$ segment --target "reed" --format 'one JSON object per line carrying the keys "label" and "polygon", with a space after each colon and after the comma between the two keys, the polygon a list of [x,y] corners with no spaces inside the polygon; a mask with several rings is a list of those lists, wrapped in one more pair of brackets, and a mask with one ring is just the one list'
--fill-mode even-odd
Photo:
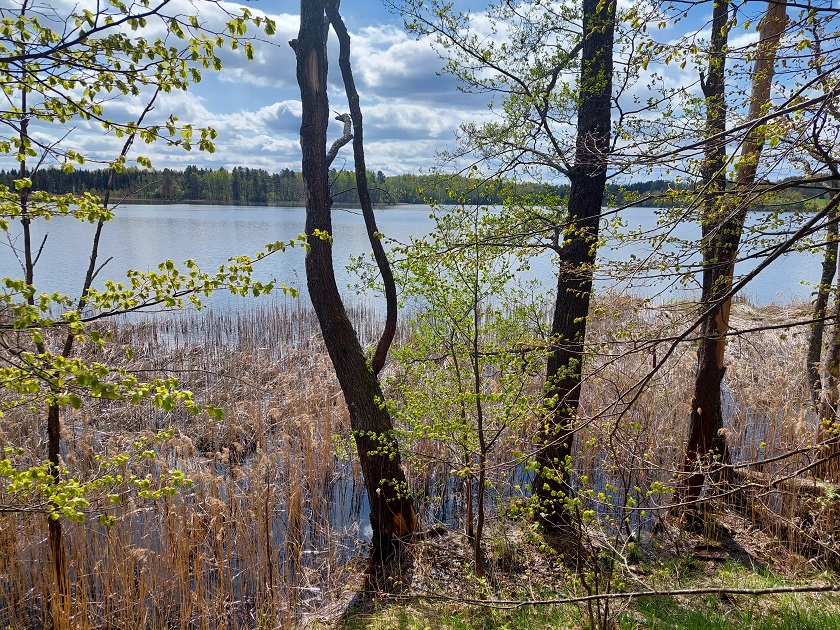
{"label": "reed", "polygon": [[[64,417],[64,461],[71,472],[86,478],[97,475],[97,454],[115,454],[164,428],[174,431],[153,459],[131,460],[124,470],[143,476],[179,467],[194,482],[191,488],[153,502],[127,494],[122,506],[112,505],[101,495],[84,522],[66,525],[74,628],[269,628],[290,626],[340,596],[351,576],[351,558],[364,553],[367,536],[367,503],[351,440],[347,412],[311,310],[287,300],[231,312],[186,313],[115,323],[104,349],[86,348],[86,359],[124,365],[141,377],[174,376],[200,400],[224,408],[225,418],[217,423],[208,414],[164,413],[148,405],[129,406],[91,399]],[[648,492],[655,482],[669,483],[681,460],[695,357],[691,343],[680,344],[643,388],[637,383],[666,352],[667,341],[652,347],[648,342],[679,330],[691,313],[684,305],[652,306],[636,299],[601,296],[590,329],[592,353],[584,386],[574,480],[605,531],[649,529],[670,495]],[[767,331],[736,338],[730,345],[730,366],[727,377],[726,424],[733,455],[740,461],[771,458],[806,445],[815,435],[803,372],[804,335]],[[49,626],[49,597],[53,589],[44,515],[12,511],[0,514],[0,627],[29,628]],[[414,457],[425,464],[408,470],[425,522],[459,523],[466,511],[463,485],[446,464],[448,445],[431,439],[414,443]],[[529,452],[543,383],[537,377],[522,394],[533,399],[532,412],[493,453],[489,465],[494,519],[529,480],[522,457]],[[41,418],[25,409],[9,410],[0,429],[0,443],[22,448],[33,461],[43,457]],[[735,323],[791,316],[796,307],[777,313],[738,303]],[[351,314],[370,344],[380,318],[374,310],[358,307]],[[765,472],[778,474],[806,463],[809,453],[768,465]],[[793,514],[795,497],[778,495],[772,506],[780,515]],[[100,512],[116,517],[110,528],[96,522]],[[410,343],[411,330],[404,330],[400,343]],[[133,348],[133,358],[126,362],[126,347]]]}

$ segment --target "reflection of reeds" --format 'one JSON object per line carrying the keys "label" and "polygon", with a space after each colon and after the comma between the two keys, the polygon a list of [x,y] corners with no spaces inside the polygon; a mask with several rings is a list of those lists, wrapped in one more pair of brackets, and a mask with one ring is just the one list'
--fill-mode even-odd
{"label": "reflection of reeds", "polygon": [[[217,424],[208,415],[166,414],[147,405],[129,406],[94,400],[64,418],[65,460],[73,474],[95,475],[95,454],[121,452],[139,436],[172,426],[174,433],[155,460],[132,463],[129,468],[142,476],[178,466],[193,480],[193,488],[153,503],[130,497],[119,507],[100,501],[85,522],[66,527],[76,627],[204,628],[228,619],[228,627],[286,626],[342,589],[348,579],[343,570],[348,556],[359,551],[367,510],[343,400],[320,340],[314,314],[298,305],[281,304],[235,313],[187,314],[119,324],[104,350],[88,350],[88,359],[117,364],[125,360],[125,346],[135,351],[129,366],[140,378],[172,374],[201,401],[225,408],[225,418]],[[616,526],[626,517],[633,528],[646,526],[666,496],[646,494],[653,480],[668,481],[681,458],[695,358],[691,345],[680,346],[629,408],[615,403],[618,393],[629,391],[666,347],[631,353],[644,340],[679,328],[681,317],[691,317],[680,306],[649,308],[640,302],[602,298],[603,315],[593,315],[590,340],[595,355],[587,362],[575,474],[580,489],[595,488],[591,501],[602,521]],[[731,449],[738,460],[768,458],[803,445],[815,433],[807,414],[807,392],[802,373],[802,339],[766,331],[734,340],[728,348],[731,362],[726,381],[726,422]],[[35,627],[47,625],[51,576],[43,516],[9,512],[0,516],[0,626]],[[417,497],[424,497],[428,517],[456,523],[465,511],[460,480],[450,474],[445,445],[425,440],[417,445],[425,465],[409,471]],[[533,425],[527,424],[492,453],[491,474],[496,496],[511,497],[513,485],[528,481],[516,453],[528,452]],[[32,458],[43,458],[41,417],[22,409],[10,410],[0,428],[0,443],[22,447]],[[371,337],[378,321],[376,314],[359,308],[351,314]],[[779,493],[766,499],[782,515],[796,499]],[[774,475],[803,464],[805,455],[762,471]],[[98,526],[96,517],[103,510],[117,518],[110,528]],[[737,304],[736,317],[767,317]],[[526,391],[539,409],[539,378]],[[637,508],[627,511],[627,497],[633,497]],[[643,523],[641,507],[650,509]]]}

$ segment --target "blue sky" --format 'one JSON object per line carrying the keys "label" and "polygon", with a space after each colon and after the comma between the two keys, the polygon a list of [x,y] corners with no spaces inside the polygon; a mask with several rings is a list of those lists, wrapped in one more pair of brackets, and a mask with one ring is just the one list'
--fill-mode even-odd
{"label": "blue sky", "polygon": [[[490,96],[460,93],[452,76],[438,74],[443,64],[429,37],[418,39],[404,31],[402,17],[391,13],[381,0],[344,0],[341,10],[352,36],[352,59],[364,117],[368,169],[389,174],[412,173],[435,166],[435,152],[455,146],[455,133],[461,123],[489,121],[493,115],[486,106]],[[164,148],[161,144],[136,146],[128,162],[135,160],[138,153],[151,158],[156,168],[182,168],[191,164],[212,168],[244,166],[276,172],[285,168],[300,170],[299,134],[300,106],[294,55],[287,42],[297,36],[299,0],[250,0],[244,4],[254,13],[267,13],[277,24],[277,34],[268,41],[255,42],[255,59],[249,63],[241,52],[226,51],[222,55],[224,67],[220,73],[205,71],[203,80],[188,91],[161,95],[150,118],[162,122],[172,113],[182,121],[215,128],[218,133],[215,154]],[[105,133],[95,122],[74,121],[71,126],[38,129],[46,142],[64,137],[63,145],[76,148],[95,160],[111,161],[118,153],[123,141]],[[197,0],[171,0],[183,13],[196,13],[209,26],[222,26],[225,16],[214,3]],[[337,46],[331,38],[330,106],[341,113],[347,110],[337,68]],[[114,120],[134,120],[146,102],[124,97],[107,105]],[[698,91],[698,72],[690,65],[682,70],[674,64],[665,69],[664,80],[672,85],[688,85]],[[66,13],[74,6],[95,5],[95,0],[49,0],[48,5]],[[627,96],[647,97],[646,81],[640,80],[628,90]],[[334,166],[352,168],[350,149],[345,147]],[[476,0],[461,0],[455,4],[459,10],[479,9],[485,4]],[[706,3],[691,21],[701,28],[710,7]],[[233,2],[222,2],[232,11],[239,5]],[[339,122],[331,130],[337,136],[342,131]],[[480,19],[477,28],[488,28]]]}
{"label": "blue sky", "polygon": [[[137,142],[129,159],[130,164],[140,154],[151,158],[156,168],[182,168],[191,164],[212,168],[246,166],[275,172],[287,168],[300,171],[299,133],[300,119],[299,92],[295,77],[295,58],[287,42],[297,36],[299,0],[252,0],[244,3],[254,14],[265,13],[277,22],[277,34],[268,41],[255,42],[256,58],[249,63],[241,53],[226,51],[221,56],[225,65],[219,74],[205,70],[202,81],[188,91],[161,95],[148,121],[163,121],[172,113],[182,121],[215,128],[218,132],[215,154],[164,148],[160,143],[148,147]],[[458,93],[453,78],[435,74],[443,64],[426,39],[419,41],[404,31],[402,18],[388,11],[380,0],[345,0],[341,10],[351,34],[354,69],[366,123],[367,161],[370,170],[393,174],[413,172],[434,166],[436,151],[452,145],[458,124],[486,116],[484,98]],[[76,120],[68,126],[38,127],[43,140],[57,140],[69,132],[62,144],[87,154],[92,161],[114,159],[123,141],[105,133],[97,123]],[[223,23],[224,16],[212,3],[195,0],[171,0],[183,13],[199,13],[201,20],[211,26]],[[114,120],[135,120],[146,102],[123,97],[107,105],[107,115]],[[331,106],[338,111],[347,111],[337,65],[337,46],[332,35],[330,79]],[[49,0],[49,6],[66,14],[72,6],[94,5],[94,0]],[[334,166],[353,168],[349,146],[340,155]],[[335,122],[334,133],[340,135],[342,126]],[[238,3],[226,3],[228,9],[234,10]],[[8,158],[0,166],[11,167]]]}

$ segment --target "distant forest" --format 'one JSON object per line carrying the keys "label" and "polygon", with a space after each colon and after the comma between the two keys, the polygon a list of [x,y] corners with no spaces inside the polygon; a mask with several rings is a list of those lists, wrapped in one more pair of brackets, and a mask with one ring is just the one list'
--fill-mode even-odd
{"label": "distant forest", "polygon": [[[213,169],[189,166],[181,171],[171,169],[151,170],[129,167],[116,174],[112,200],[137,200],[254,205],[304,205],[302,174],[288,169],[273,174],[261,169],[237,167],[229,171],[224,168]],[[454,201],[472,204],[498,205],[513,194],[520,199],[553,197],[560,202],[568,192],[568,185],[555,186],[530,182],[486,182],[457,175],[443,175],[439,174],[386,176],[381,171],[367,175],[373,203],[380,205],[425,203],[430,202],[453,203],[452,191],[458,191]],[[108,169],[65,171],[52,168],[38,171],[32,177],[33,189],[56,194],[88,192],[101,195],[105,191],[110,173]],[[631,204],[643,206],[664,205],[679,205],[679,198],[666,195],[667,191],[682,190],[688,192],[694,185],[658,179],[630,184],[611,184],[607,186],[607,204],[613,206]],[[332,170],[331,175],[331,189],[335,203],[353,205],[359,204],[354,172]],[[804,209],[814,192],[804,188],[792,188],[777,196],[777,201],[789,209]],[[14,170],[0,170],[0,184],[13,187],[12,182],[20,176]]]}
{"label": "distant forest", "polygon": [[[237,167],[229,171],[223,168],[214,169],[189,166],[182,171],[170,169],[150,170],[131,167],[116,174],[112,199],[267,205],[303,205],[303,179],[299,173],[286,168],[278,173],[270,173],[265,170]],[[513,192],[510,183],[485,183],[462,176],[433,174],[386,176],[380,171],[367,175],[373,202],[379,205],[452,201],[449,191],[460,191],[457,200],[472,204],[499,204]],[[51,168],[38,171],[32,177],[33,189],[57,194],[89,192],[102,195],[106,187],[110,173],[109,169],[65,171]],[[621,203],[640,197],[665,193],[676,185],[664,179],[621,186],[613,185],[609,191],[611,202]],[[344,204],[359,204],[354,172],[332,170],[331,186],[334,202]],[[520,199],[548,194],[561,200],[568,193],[568,185],[554,186],[526,182],[515,184],[515,193]],[[19,174],[15,171],[0,170],[0,184],[10,186]]]}

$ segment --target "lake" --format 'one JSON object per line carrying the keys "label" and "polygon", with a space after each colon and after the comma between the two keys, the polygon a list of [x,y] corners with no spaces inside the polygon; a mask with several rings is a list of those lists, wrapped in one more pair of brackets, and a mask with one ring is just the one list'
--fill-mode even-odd
{"label": "lake", "polygon": [[[234,254],[253,254],[270,242],[294,238],[304,230],[304,208],[176,204],[172,205],[123,205],[116,210],[116,218],[104,230],[99,261],[110,259],[96,281],[99,285],[106,279],[122,279],[127,269],[147,270],[168,259],[179,262],[192,257],[206,270],[213,270]],[[655,255],[647,242],[639,238],[620,241],[606,229],[607,242],[600,250],[604,270],[598,272],[598,290],[613,289],[663,300],[696,296],[698,284],[695,279],[679,285],[672,271],[680,248],[672,243],[663,245]],[[47,238],[35,271],[38,291],[77,294],[84,278],[94,226],[67,217],[32,223],[36,244]],[[792,253],[777,261],[750,283],[744,294],[752,301],[761,304],[809,298],[812,288],[806,284],[819,278],[820,257],[807,253]],[[367,254],[369,247],[360,210],[337,207],[333,210],[334,251],[338,284],[349,300],[365,299],[348,287],[355,279],[344,267],[352,255]],[[428,205],[404,205],[377,209],[378,227],[387,237],[403,243],[428,233],[433,226]],[[257,266],[256,277],[276,280],[298,289],[305,300],[304,252],[299,247],[274,255]],[[657,227],[658,212],[650,208],[632,208],[622,211],[625,229],[645,233]],[[0,247],[0,276],[23,277],[11,246],[20,244],[20,228],[13,225],[9,240]],[[605,270],[618,263],[643,260],[659,256],[661,271],[632,274],[626,266],[620,270],[621,280],[608,276]],[[546,288],[554,287],[554,267],[549,255],[543,254],[534,261],[525,277],[545,284]],[[689,222],[678,222],[668,229],[671,239],[696,239],[700,228]],[[249,299],[215,295],[208,304],[218,308],[235,308],[252,303]],[[683,267],[697,262],[698,257],[689,253],[680,256]],[[754,263],[740,263],[735,272],[744,274]]]}

